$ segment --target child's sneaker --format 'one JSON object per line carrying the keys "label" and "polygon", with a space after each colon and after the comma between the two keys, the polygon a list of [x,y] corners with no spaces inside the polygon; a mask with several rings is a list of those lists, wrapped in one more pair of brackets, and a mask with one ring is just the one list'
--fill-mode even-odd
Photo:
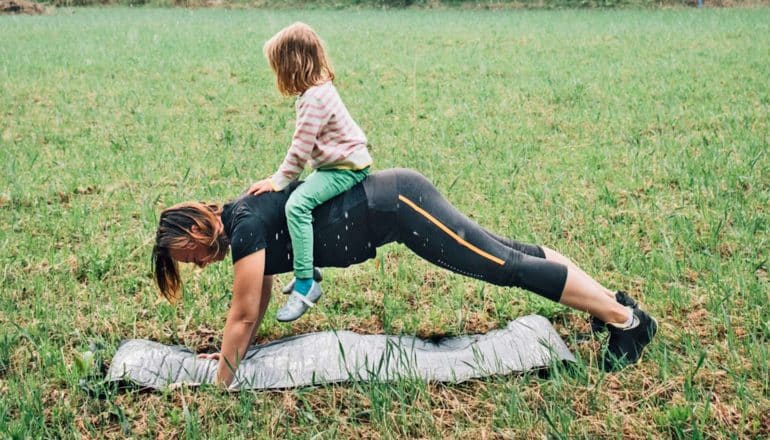
{"label": "child's sneaker", "polygon": [[621,369],[628,365],[638,362],[642,355],[644,349],[651,341],[657,330],[657,322],[645,312],[638,308],[633,309],[633,319],[630,326],[626,328],[619,328],[612,325],[607,326],[610,335],[606,349],[603,354],[602,366],[605,371],[616,371]]}
{"label": "child's sneaker", "polygon": [[[291,293],[294,289],[295,281],[296,283],[296,278],[293,278],[289,283],[282,288],[282,292],[287,295]],[[314,281],[319,282],[323,281],[322,271],[317,267],[313,267],[313,277]]]}
{"label": "child's sneaker", "polygon": [[[622,305],[636,309],[638,308],[638,303],[629,294],[624,291],[618,291],[615,295],[616,301]],[[595,317],[591,317],[590,323],[592,333],[599,333],[604,332],[607,328],[607,324],[603,321]]]}
{"label": "child's sneaker", "polygon": [[276,319],[281,322],[291,322],[301,317],[311,306],[312,308],[322,295],[322,291],[319,282],[313,281],[312,285],[306,296],[296,291],[292,291],[286,304],[277,311]]}

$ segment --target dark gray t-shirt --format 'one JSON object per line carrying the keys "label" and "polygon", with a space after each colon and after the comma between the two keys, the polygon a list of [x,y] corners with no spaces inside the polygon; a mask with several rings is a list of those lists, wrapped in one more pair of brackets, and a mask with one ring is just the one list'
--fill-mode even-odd
{"label": "dark gray t-shirt", "polygon": [[[225,232],[230,240],[233,262],[265,248],[266,256],[265,274],[269,275],[293,271],[293,253],[285,213],[285,205],[292,191],[301,183],[294,182],[282,191],[265,193],[258,196],[244,196],[224,205],[222,216]],[[376,254],[376,246],[371,240],[368,217],[367,197],[362,183],[319,206],[313,211],[314,249],[314,265],[321,267],[345,267],[373,258]]]}

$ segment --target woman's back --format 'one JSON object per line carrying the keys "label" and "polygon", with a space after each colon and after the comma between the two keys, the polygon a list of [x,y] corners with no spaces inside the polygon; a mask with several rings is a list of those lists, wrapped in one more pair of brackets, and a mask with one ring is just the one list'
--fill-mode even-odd
{"label": "woman's back", "polygon": [[[266,193],[258,196],[245,195],[227,204],[223,207],[222,220],[225,231],[230,241],[233,262],[262,249],[266,250],[265,275],[289,272],[292,270],[293,255],[284,208],[289,197],[299,184],[293,183],[282,191]],[[368,210],[366,193],[362,183],[321,205],[313,211],[314,260],[316,265],[322,267],[346,267],[374,257],[376,252],[368,222]]]}

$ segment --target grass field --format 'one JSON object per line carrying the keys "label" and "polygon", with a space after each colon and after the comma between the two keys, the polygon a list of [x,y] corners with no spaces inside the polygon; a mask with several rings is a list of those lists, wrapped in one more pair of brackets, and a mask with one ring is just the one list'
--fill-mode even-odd
{"label": "grass field", "polygon": [[[329,438],[341,437],[522,438],[767,438],[770,434],[770,298],[768,250],[770,246],[770,9],[629,11],[329,11],[108,9],[63,9],[43,17],[0,16],[0,408],[0,437]],[[587,330],[587,317],[520,290],[498,288],[433,268],[400,246],[380,248],[377,260],[344,270],[327,270],[323,305],[292,325],[278,325],[273,304],[259,333],[260,342],[314,330],[350,329],[365,333],[450,334],[485,332],[523,314],[540,313],[551,319],[581,361],[574,370],[445,385],[406,381],[394,384],[366,383],[270,392],[227,394],[211,388],[150,393],[125,391],[97,399],[80,390],[79,380],[90,368],[78,358],[91,344],[103,345],[107,360],[123,338],[146,338],[208,351],[219,348],[233,270],[227,262],[202,270],[183,268],[187,295],[176,308],[162,301],[152,283],[149,260],[159,210],[184,200],[227,201],[279,165],[293,130],[293,102],[278,95],[260,46],[273,32],[296,19],[312,24],[328,43],[342,97],[370,139],[377,169],[399,166],[415,168],[433,180],[455,205],[492,231],[559,249],[610,288],[630,290],[660,322],[659,334],[640,365],[609,376],[596,369],[597,342],[573,337]]]}

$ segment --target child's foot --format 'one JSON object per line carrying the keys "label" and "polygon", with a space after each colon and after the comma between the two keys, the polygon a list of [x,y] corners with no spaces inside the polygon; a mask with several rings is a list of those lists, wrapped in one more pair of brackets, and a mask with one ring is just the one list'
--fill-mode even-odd
{"label": "child's foot", "polygon": [[[616,301],[622,305],[636,309],[638,308],[638,304],[629,294],[624,291],[618,291],[615,295]],[[591,317],[590,324],[591,322],[591,329],[592,333],[599,333],[604,332],[607,328],[607,324],[603,321],[595,317]]]}
{"label": "child's foot", "polygon": [[[284,306],[279,309],[276,315],[276,319],[281,322],[288,322],[296,320],[300,317],[322,297],[322,291],[319,283],[311,280],[312,285],[305,296],[296,289],[291,292],[288,300]],[[303,280],[299,280],[295,285],[301,285]]]}
{"label": "child's foot", "polygon": [[[291,293],[294,289],[294,287],[296,282],[296,278],[293,278],[289,283],[282,288],[282,292],[287,295]],[[323,278],[320,268],[314,266],[313,271],[313,280],[317,282],[322,282]]]}
{"label": "child's foot", "polygon": [[633,314],[631,324],[624,328],[620,328],[613,324],[606,325],[610,334],[607,347],[603,354],[602,366],[605,371],[616,371],[621,369],[628,365],[638,362],[642,355],[644,349],[651,341],[657,330],[657,322],[645,312],[638,308],[631,308]]}

